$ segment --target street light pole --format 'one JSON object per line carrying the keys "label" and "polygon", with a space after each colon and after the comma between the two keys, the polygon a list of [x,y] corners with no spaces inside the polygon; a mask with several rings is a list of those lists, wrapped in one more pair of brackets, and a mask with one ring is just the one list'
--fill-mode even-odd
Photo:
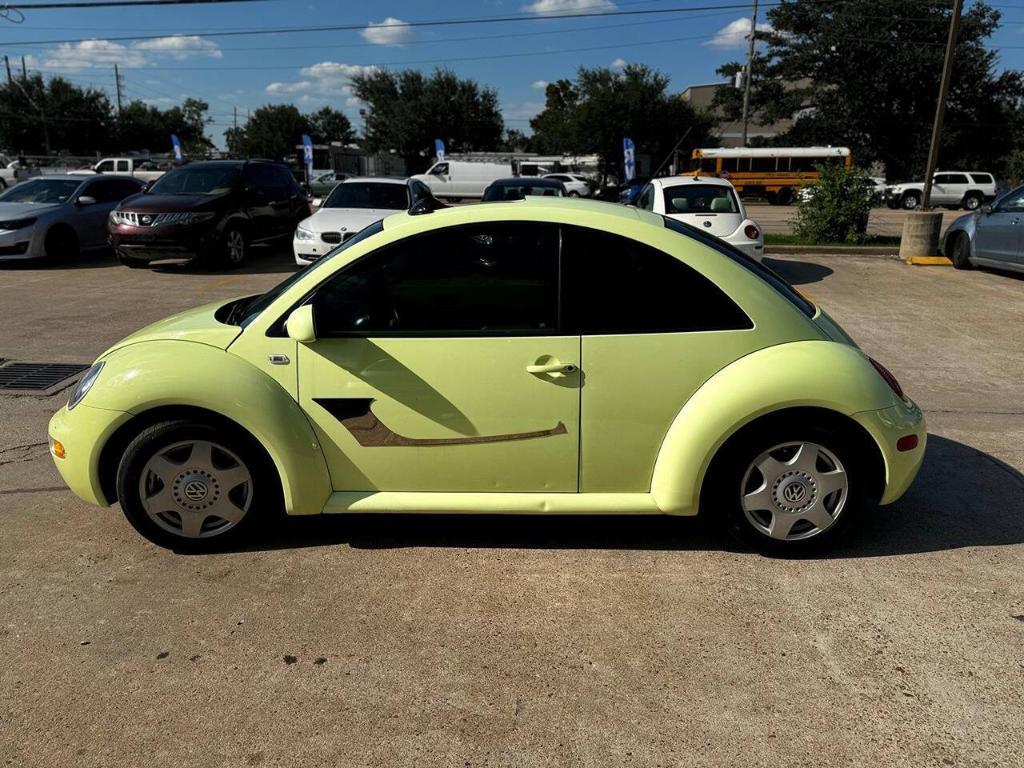
{"label": "street light pole", "polygon": [[747,147],[748,131],[749,100],[752,75],[752,68],[755,49],[755,41],[758,6],[758,0],[754,0],[753,5],[750,30],[748,38],[748,51],[747,64],[744,82],[744,90],[742,112],[742,135],[741,146]]}
{"label": "street light pole", "polygon": [[954,49],[957,40],[963,0],[954,0],[950,24],[938,99],[933,126],[924,182],[922,205],[923,210],[929,210],[933,176],[936,169],[940,138],[953,62]]}

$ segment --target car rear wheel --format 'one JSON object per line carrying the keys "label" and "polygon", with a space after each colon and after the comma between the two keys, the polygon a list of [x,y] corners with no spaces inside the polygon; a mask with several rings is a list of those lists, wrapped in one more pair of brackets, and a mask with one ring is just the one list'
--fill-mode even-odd
{"label": "car rear wheel", "polygon": [[62,225],[56,225],[47,232],[44,242],[44,249],[46,258],[52,261],[56,261],[75,258],[79,252],[79,243],[77,235],[70,227]]}
{"label": "car rear wheel", "polygon": [[568,192],[568,197],[579,198],[581,194],[577,191],[573,190]]}
{"label": "car rear wheel", "polygon": [[915,192],[910,192],[903,195],[901,202],[902,208],[906,210],[913,210],[918,208],[922,202],[919,194]]}
{"label": "car rear wheel", "polygon": [[982,199],[978,193],[973,192],[966,195],[965,196],[962,203],[964,209],[971,211],[977,210],[981,207]]}
{"label": "car rear wheel", "polygon": [[972,266],[969,260],[970,252],[970,242],[968,236],[963,233],[958,233],[953,236],[949,245],[949,250],[948,255],[955,268],[964,270],[971,269]]}
{"label": "car rear wheel", "polygon": [[793,429],[787,434],[759,434],[745,441],[727,456],[718,481],[717,502],[724,511],[729,530],[743,541],[763,551],[777,553],[797,553],[833,542],[863,506],[867,498],[866,477],[857,461],[857,453],[841,435],[822,429]]}
{"label": "car rear wheel", "polygon": [[224,239],[224,247],[223,258],[226,265],[231,268],[236,268],[242,265],[248,256],[249,242],[245,232],[240,226],[232,226],[225,232]]}
{"label": "car rear wheel", "polygon": [[250,441],[228,430],[190,421],[181,420],[156,424],[142,431],[126,448],[117,470],[117,495],[125,516],[142,535],[158,545],[174,549],[196,551],[221,547],[246,535],[279,499],[272,463]]}

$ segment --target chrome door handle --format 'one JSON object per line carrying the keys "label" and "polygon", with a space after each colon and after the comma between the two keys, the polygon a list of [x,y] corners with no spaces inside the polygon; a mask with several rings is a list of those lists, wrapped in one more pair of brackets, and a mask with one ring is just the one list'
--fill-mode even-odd
{"label": "chrome door handle", "polygon": [[574,373],[578,367],[570,363],[550,363],[552,364],[528,365],[526,368],[527,372],[534,374],[560,373]]}

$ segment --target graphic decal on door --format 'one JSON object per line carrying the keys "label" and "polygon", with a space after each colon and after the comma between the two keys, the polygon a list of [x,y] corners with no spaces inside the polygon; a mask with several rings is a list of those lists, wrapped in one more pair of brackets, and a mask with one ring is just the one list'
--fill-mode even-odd
{"label": "graphic decal on door", "polygon": [[539,438],[568,433],[565,425],[560,420],[554,428],[536,431],[498,435],[445,438],[412,438],[394,432],[374,415],[371,409],[373,398],[313,398],[315,402],[337,419],[363,447],[423,447],[480,444]]}

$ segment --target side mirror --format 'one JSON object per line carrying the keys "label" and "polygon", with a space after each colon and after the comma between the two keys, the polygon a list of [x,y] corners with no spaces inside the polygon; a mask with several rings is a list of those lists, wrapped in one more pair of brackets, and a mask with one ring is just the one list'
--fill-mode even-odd
{"label": "side mirror", "polygon": [[994,209],[992,205],[984,205],[981,209],[981,213],[987,215],[992,213]]}
{"label": "side mirror", "polygon": [[300,343],[307,344],[314,342],[316,338],[313,308],[312,304],[306,304],[294,310],[289,316],[285,325],[288,337]]}
{"label": "side mirror", "polygon": [[318,197],[314,197],[311,202],[312,207],[317,208],[321,207],[323,203],[323,199]]}
{"label": "side mirror", "polygon": [[97,201],[95,197],[82,195],[77,198],[76,204],[82,206],[87,206],[96,204]]}

